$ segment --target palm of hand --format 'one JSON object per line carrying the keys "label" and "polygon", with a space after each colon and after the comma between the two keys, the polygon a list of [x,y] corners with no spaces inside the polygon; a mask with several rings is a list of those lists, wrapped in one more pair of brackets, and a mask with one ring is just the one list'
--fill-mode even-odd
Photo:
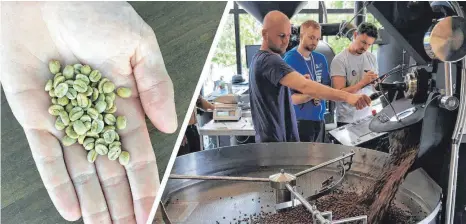
{"label": "palm of hand", "polygon": [[[2,55],[9,55],[0,59],[3,70],[1,81],[8,101],[15,116],[24,129],[37,167],[50,197],[60,214],[67,220],[77,220],[82,216],[86,223],[100,222],[145,223],[157,191],[159,182],[155,157],[148,134],[144,115],[145,113],[159,130],[170,133],[175,131],[177,125],[173,97],[173,86],[165,69],[161,53],[152,30],[127,3],[118,2],[86,3],[60,3],[2,3],[2,51]],[[98,70],[118,87],[122,86],[132,88],[132,97],[125,99],[117,97],[115,102],[117,107],[116,115],[124,115],[127,119],[127,127],[119,132],[123,149],[131,153],[131,161],[125,168],[116,161],[111,161],[100,155],[93,165],[86,160],[87,151],[78,143],[65,148],[59,143],[64,133],[54,128],[55,119],[47,110],[51,103],[50,97],[44,89],[47,79],[54,79],[47,66],[50,59],[58,59],[63,64],[87,64]],[[165,109],[160,111],[156,107]]]}

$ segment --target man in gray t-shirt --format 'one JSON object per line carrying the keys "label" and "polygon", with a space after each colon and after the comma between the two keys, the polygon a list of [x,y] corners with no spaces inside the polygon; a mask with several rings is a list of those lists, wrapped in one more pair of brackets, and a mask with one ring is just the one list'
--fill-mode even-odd
{"label": "man in gray t-shirt", "polygon": [[[331,71],[330,71],[333,87],[350,93],[363,94],[370,96],[374,91],[373,85],[369,84],[373,81],[378,78],[378,68],[376,59],[374,55],[367,51],[377,38],[377,30],[374,25],[367,23],[362,23],[353,35],[353,40],[349,47],[335,56],[331,64]],[[361,119],[371,115],[371,108],[367,107],[361,110],[357,110],[353,107],[344,102],[336,102],[336,111],[338,127]],[[368,69],[368,73],[364,71]]]}

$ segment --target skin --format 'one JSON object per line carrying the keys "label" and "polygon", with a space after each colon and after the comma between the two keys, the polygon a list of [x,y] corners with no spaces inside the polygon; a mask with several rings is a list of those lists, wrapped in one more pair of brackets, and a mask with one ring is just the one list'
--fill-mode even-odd
{"label": "skin", "polygon": [[[361,109],[369,105],[371,101],[369,97],[365,95],[357,95],[334,89],[326,86],[314,81],[305,78],[304,76],[297,72],[291,72],[283,77],[280,81],[281,84],[288,87],[299,91],[314,98],[338,101],[344,101],[354,106],[358,109]],[[286,15],[278,11],[271,11],[264,17],[262,34],[263,40],[261,47],[262,50],[281,55],[284,54],[288,45],[291,34],[291,23]]]}
{"label": "skin", "polygon": [[[139,16],[130,5],[124,2],[8,2],[2,4],[2,55],[9,55],[0,59],[2,70],[1,82],[7,99],[13,113],[25,132],[36,165],[53,204],[64,219],[71,221],[77,220],[82,217],[85,223],[146,223],[159,186],[159,179],[155,155],[150,140],[144,116],[148,116],[156,128],[165,133],[173,133],[177,128],[173,84],[165,68],[162,56],[154,32]],[[133,92],[129,99],[116,98],[117,109],[116,116],[125,115],[127,119],[127,128],[119,131],[122,141],[122,148],[130,152],[131,158],[130,162],[125,168],[116,161],[111,161],[105,156],[99,156],[93,165],[86,160],[87,151],[78,143],[65,148],[59,143],[65,132],[56,130],[54,126],[55,118],[48,113],[47,109],[51,103],[49,95],[44,89],[45,83],[53,77],[48,68],[48,62],[52,59],[60,60],[62,65],[78,63],[87,64],[98,70],[118,86],[130,87]]]}
{"label": "skin", "polygon": [[[346,76],[343,74],[335,76],[332,76],[332,84],[334,88],[351,93],[355,93],[363,88],[370,83],[378,78],[378,75],[372,71],[364,73],[363,78],[356,84],[352,86],[346,87]],[[369,49],[375,41],[376,39],[365,34],[359,34],[355,31],[353,38],[353,40],[348,49],[350,53],[357,56],[361,55]]]}
{"label": "skin", "polygon": [[[297,51],[303,56],[308,58],[311,53],[311,52],[315,50],[321,37],[321,31],[320,29],[316,29],[312,27],[308,27],[308,28],[301,29],[300,39],[300,43],[298,46]],[[303,94],[295,93],[291,96],[292,102],[293,104],[297,105],[306,103],[313,99],[311,96]],[[305,74],[307,75],[304,75],[306,79],[310,79],[310,74]]]}

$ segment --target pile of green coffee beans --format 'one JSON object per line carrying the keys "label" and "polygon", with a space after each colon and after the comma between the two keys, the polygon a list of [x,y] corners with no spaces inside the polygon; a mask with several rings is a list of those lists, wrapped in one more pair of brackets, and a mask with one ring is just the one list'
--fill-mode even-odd
{"label": "pile of green coffee beans", "polygon": [[131,89],[123,87],[118,88],[115,93],[115,84],[108,79],[103,77],[99,70],[94,70],[88,65],[77,64],[71,65],[67,65],[62,69],[60,62],[52,59],[49,63],[49,70],[54,75],[53,79],[48,80],[45,86],[45,90],[49,93],[52,103],[48,110],[51,115],[56,116],[55,128],[58,130],[65,130],[65,135],[61,141],[64,146],[71,146],[77,142],[89,151],[87,155],[87,160],[92,163],[95,161],[98,155],[106,156],[111,160],[115,160],[118,158],[121,165],[127,165],[130,159],[129,153],[122,150],[121,145],[120,137],[116,130],[123,130],[126,126],[126,116],[114,116],[117,109],[115,101],[117,95],[122,98],[127,98],[131,96]]}

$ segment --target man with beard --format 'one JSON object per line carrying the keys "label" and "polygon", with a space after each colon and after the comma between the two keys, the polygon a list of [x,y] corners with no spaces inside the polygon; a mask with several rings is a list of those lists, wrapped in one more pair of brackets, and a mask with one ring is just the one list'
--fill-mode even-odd
{"label": "man with beard", "polygon": [[[300,30],[300,44],[286,53],[284,59],[293,69],[302,74],[307,78],[321,83],[328,86],[331,85],[328,69],[327,61],[324,55],[317,52],[314,52],[321,37],[321,27],[316,21],[308,20],[301,25]],[[305,142],[325,142],[325,124],[324,115],[326,108],[325,101],[293,90],[291,98],[296,114],[300,141]]]}
{"label": "man with beard", "polygon": [[250,80],[249,84],[251,109],[252,119],[256,134],[256,142],[294,142],[299,140],[294,108],[291,102],[291,93],[289,88],[294,89],[304,94],[312,96],[313,98],[326,99],[336,101],[344,101],[360,110],[369,105],[371,101],[368,96],[353,94],[325,86],[317,82],[307,79],[302,75],[291,68],[280,56],[285,53],[291,33],[291,24],[288,17],[279,11],[271,11],[264,17],[262,33],[263,41],[260,49],[253,57],[250,68]]}
{"label": "man with beard", "polygon": [[[378,35],[377,28],[373,25],[369,23],[362,23],[354,33],[352,42],[349,47],[335,56],[331,64],[331,74],[333,87],[350,93],[354,93],[370,95],[374,92],[374,88],[370,83],[378,78],[378,68],[375,56],[371,53],[367,51],[375,41]],[[350,105],[344,102],[336,102],[337,126],[339,127],[351,123],[371,115],[370,107],[357,111]]]}

